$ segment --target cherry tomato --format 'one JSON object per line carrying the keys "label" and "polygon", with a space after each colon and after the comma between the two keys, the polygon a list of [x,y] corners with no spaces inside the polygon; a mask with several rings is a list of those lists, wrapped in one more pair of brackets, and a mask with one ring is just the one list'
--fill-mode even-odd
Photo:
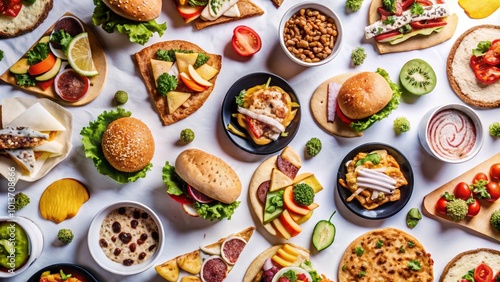
{"label": "cherry tomato", "polygon": [[476,216],[479,212],[481,208],[481,206],[478,200],[474,198],[473,197],[473,202],[470,204],[468,204],[468,211],[466,215],[466,216],[471,217],[472,217]]}
{"label": "cherry tomato", "polygon": [[491,267],[484,263],[482,263],[475,269],[474,274],[474,278],[475,282],[491,282],[493,275]]}
{"label": "cherry tomato", "polygon": [[494,163],[490,168],[489,174],[492,179],[492,180],[496,181],[500,181],[500,163]]}
{"label": "cherry tomato", "polygon": [[496,182],[491,182],[488,182],[486,186],[486,189],[490,195],[491,196],[490,199],[485,199],[490,202],[495,202],[499,197],[500,199],[500,185]]}
{"label": "cherry tomato", "polygon": [[472,182],[474,185],[477,181],[482,180],[488,181],[489,180],[487,175],[485,173],[479,172],[481,173],[477,173],[474,177],[472,181]]}
{"label": "cherry tomato", "polygon": [[449,202],[449,201],[442,197],[437,201],[436,206],[436,210],[441,214],[446,215],[447,212],[446,207]]}
{"label": "cherry tomato", "polygon": [[243,25],[239,25],[233,30],[232,45],[234,49],[239,55],[244,56],[250,56],[256,53],[260,50],[262,45],[260,36],[254,30],[249,27]]}
{"label": "cherry tomato", "polygon": [[469,199],[469,198],[471,195],[471,190],[469,186],[466,182],[460,182],[455,186],[453,194],[457,198],[459,198],[465,200]]}

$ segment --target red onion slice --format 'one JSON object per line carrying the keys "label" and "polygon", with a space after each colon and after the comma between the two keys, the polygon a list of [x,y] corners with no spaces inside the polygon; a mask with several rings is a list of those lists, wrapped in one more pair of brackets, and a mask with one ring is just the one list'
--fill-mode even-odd
{"label": "red onion slice", "polygon": [[337,102],[337,98],[339,91],[341,87],[341,84],[333,83],[335,82],[330,82],[329,84],[328,82],[327,101],[327,121],[330,122],[334,122],[336,110]]}

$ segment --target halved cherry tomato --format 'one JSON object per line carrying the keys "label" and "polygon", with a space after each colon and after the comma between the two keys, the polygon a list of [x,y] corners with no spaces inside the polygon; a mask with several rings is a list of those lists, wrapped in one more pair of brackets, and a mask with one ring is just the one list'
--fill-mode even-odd
{"label": "halved cherry tomato", "polygon": [[481,208],[481,206],[478,200],[474,198],[473,197],[473,202],[469,204],[468,205],[468,211],[466,215],[466,216],[471,217],[476,216],[479,212]]}
{"label": "halved cherry tomato", "polygon": [[340,109],[339,105],[337,103],[336,110],[336,115],[339,117],[341,121],[349,125],[354,121],[348,118],[348,117],[344,115]]}
{"label": "halved cherry tomato", "polygon": [[500,163],[494,163],[490,168],[489,174],[492,179],[492,180],[496,181],[500,181]]}
{"label": "halved cherry tomato", "polygon": [[459,182],[455,187],[453,193],[456,198],[459,198],[465,200],[469,199],[471,195],[471,190],[469,186],[466,182]]}
{"label": "halved cherry tomato", "polygon": [[440,197],[442,198],[439,198],[436,204],[436,210],[441,214],[446,215],[447,213],[446,207],[449,202],[450,201],[446,200],[444,197]]}
{"label": "halved cherry tomato", "polygon": [[412,22],[410,24],[411,27],[417,29],[430,28],[434,27],[438,27],[447,25],[447,22],[442,19],[435,19],[431,20],[424,20]]}
{"label": "halved cherry tomato", "polygon": [[478,56],[472,55],[470,61],[470,65],[474,72],[477,79],[481,82],[485,84],[491,84],[495,82],[500,79],[500,68],[495,66],[490,65],[484,62],[484,56]]}
{"label": "halved cherry tomato", "polygon": [[239,55],[244,56],[250,56],[256,53],[261,49],[262,45],[261,39],[259,35],[254,30],[247,26],[241,25],[233,29],[232,45],[234,49]]}
{"label": "halved cherry tomato", "polygon": [[494,202],[500,198],[500,185],[496,182],[491,181],[486,184],[486,189],[490,195],[490,199],[485,199],[490,202]]}
{"label": "halved cherry tomato", "polygon": [[475,282],[491,282],[492,276],[493,278],[493,272],[491,268],[491,267],[484,263],[482,263],[475,269],[474,274],[474,278]]}
{"label": "halved cherry tomato", "polygon": [[481,173],[477,173],[474,177],[472,181],[472,184],[474,184],[478,181],[483,180],[488,181],[488,177],[485,173],[479,172]]}

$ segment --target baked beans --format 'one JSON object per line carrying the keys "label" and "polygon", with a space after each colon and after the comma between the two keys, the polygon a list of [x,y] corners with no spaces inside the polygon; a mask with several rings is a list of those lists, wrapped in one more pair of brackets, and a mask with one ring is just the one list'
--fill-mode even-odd
{"label": "baked beans", "polygon": [[314,62],[318,62],[326,58],[332,53],[335,43],[338,34],[334,19],[324,14],[317,10],[308,8],[306,9],[301,9],[295,14],[285,23],[283,39],[286,47],[291,54],[302,61],[310,63]]}

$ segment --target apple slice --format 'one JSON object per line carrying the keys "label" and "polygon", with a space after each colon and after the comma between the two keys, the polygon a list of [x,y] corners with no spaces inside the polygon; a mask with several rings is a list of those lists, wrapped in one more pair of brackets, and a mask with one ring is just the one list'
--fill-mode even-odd
{"label": "apple slice", "polygon": [[193,80],[191,78],[187,73],[183,72],[181,72],[180,75],[179,75],[183,83],[189,88],[194,91],[199,92],[206,90],[209,87],[203,86],[198,84]]}
{"label": "apple slice", "polygon": [[187,214],[193,217],[199,217],[199,215],[195,208],[194,207],[193,203],[183,203],[182,206],[184,210],[186,213]]}
{"label": "apple slice", "polygon": [[188,72],[191,78],[198,84],[204,86],[209,87],[213,85],[212,83],[206,80],[201,77],[193,66],[194,65],[188,65]]}
{"label": "apple slice", "polygon": [[204,8],[204,6],[192,6],[186,3],[187,4],[179,5],[177,6],[177,10],[180,16],[186,19],[196,16],[199,16]]}

